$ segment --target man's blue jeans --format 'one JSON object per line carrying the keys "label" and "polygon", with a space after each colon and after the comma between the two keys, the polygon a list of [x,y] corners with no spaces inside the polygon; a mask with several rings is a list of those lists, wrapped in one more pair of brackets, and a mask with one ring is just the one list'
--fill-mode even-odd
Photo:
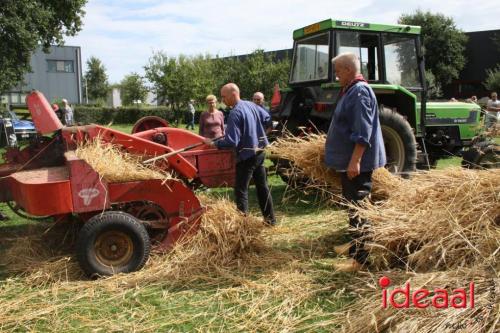
{"label": "man's blue jeans", "polygon": [[238,209],[244,213],[248,213],[248,189],[252,178],[256,187],[257,197],[260,208],[265,220],[268,224],[273,225],[276,223],[274,214],[272,197],[267,184],[267,177],[265,168],[263,165],[265,158],[265,152],[261,152],[256,155],[248,159],[241,161],[236,164],[236,179],[234,189],[236,204]]}

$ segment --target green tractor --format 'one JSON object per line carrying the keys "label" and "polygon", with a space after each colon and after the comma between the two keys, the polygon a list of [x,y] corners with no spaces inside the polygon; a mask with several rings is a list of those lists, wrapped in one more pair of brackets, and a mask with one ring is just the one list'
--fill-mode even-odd
{"label": "green tractor", "polygon": [[279,121],[280,126],[295,134],[305,131],[314,131],[327,132],[340,89],[331,61],[334,56],[344,52],[352,52],[358,55],[361,63],[361,72],[375,92],[380,108],[380,118],[387,156],[387,168],[393,173],[404,173],[413,171],[417,168],[429,168],[435,166],[438,159],[461,154],[462,150],[471,144],[472,140],[480,132],[480,107],[472,103],[450,102],[427,102],[425,71],[420,32],[421,28],[417,26],[375,24],[328,19],[294,31],[294,48],[288,88],[281,90],[281,103],[272,109],[273,119]]}

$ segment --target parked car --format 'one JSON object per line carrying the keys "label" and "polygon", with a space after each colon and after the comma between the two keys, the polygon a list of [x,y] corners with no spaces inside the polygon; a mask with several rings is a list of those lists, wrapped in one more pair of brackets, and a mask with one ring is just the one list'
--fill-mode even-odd
{"label": "parked car", "polygon": [[27,141],[37,136],[37,132],[33,122],[26,120],[22,120],[12,111],[7,110],[0,113],[0,147],[7,146],[15,146],[18,142]]}

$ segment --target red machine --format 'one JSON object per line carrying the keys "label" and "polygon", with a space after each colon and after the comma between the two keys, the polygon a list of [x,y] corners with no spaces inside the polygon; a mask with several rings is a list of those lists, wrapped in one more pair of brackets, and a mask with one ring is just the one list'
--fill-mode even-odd
{"label": "red machine", "polygon": [[30,216],[50,216],[59,221],[73,214],[78,215],[85,223],[79,235],[76,246],[77,258],[82,268],[89,276],[113,274],[138,270],[146,263],[151,249],[168,250],[181,238],[196,231],[204,209],[193,192],[193,186],[204,185],[208,187],[233,186],[235,159],[233,151],[215,149],[206,145],[168,157],[158,165],[174,173],[179,180],[170,180],[165,183],[159,180],[136,181],[117,183],[105,182],[91,166],[76,156],[74,150],[79,143],[98,138],[105,142],[121,146],[126,152],[149,157],[153,157],[174,151],[189,145],[201,142],[204,138],[185,130],[166,127],[150,129],[131,135],[97,125],[63,127],[43,95],[39,92],[32,92],[26,100],[36,127],[44,135],[54,132],[52,137],[43,136],[24,149],[9,149],[3,158],[6,162],[0,166],[0,202],[8,202]]}

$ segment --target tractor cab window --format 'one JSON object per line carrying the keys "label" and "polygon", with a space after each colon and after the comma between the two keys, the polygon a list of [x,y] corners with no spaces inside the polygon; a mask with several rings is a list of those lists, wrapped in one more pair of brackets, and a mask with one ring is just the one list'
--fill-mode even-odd
{"label": "tractor cab window", "polygon": [[387,33],[383,35],[383,42],[385,55],[386,69],[386,76],[388,83],[400,85],[409,88],[418,88],[422,87],[419,77],[418,70],[418,64],[416,50],[416,44],[415,37],[405,36]]}
{"label": "tractor cab window", "polygon": [[323,80],[328,78],[329,62],[329,33],[324,33],[319,35],[313,36],[296,42],[291,79],[292,83],[307,81]]}
{"label": "tractor cab window", "polygon": [[379,58],[378,60],[379,39],[377,34],[362,33],[349,31],[337,31],[336,35],[337,41],[337,54],[348,52],[354,53],[359,57],[361,65],[361,72],[368,81],[379,81]]}

